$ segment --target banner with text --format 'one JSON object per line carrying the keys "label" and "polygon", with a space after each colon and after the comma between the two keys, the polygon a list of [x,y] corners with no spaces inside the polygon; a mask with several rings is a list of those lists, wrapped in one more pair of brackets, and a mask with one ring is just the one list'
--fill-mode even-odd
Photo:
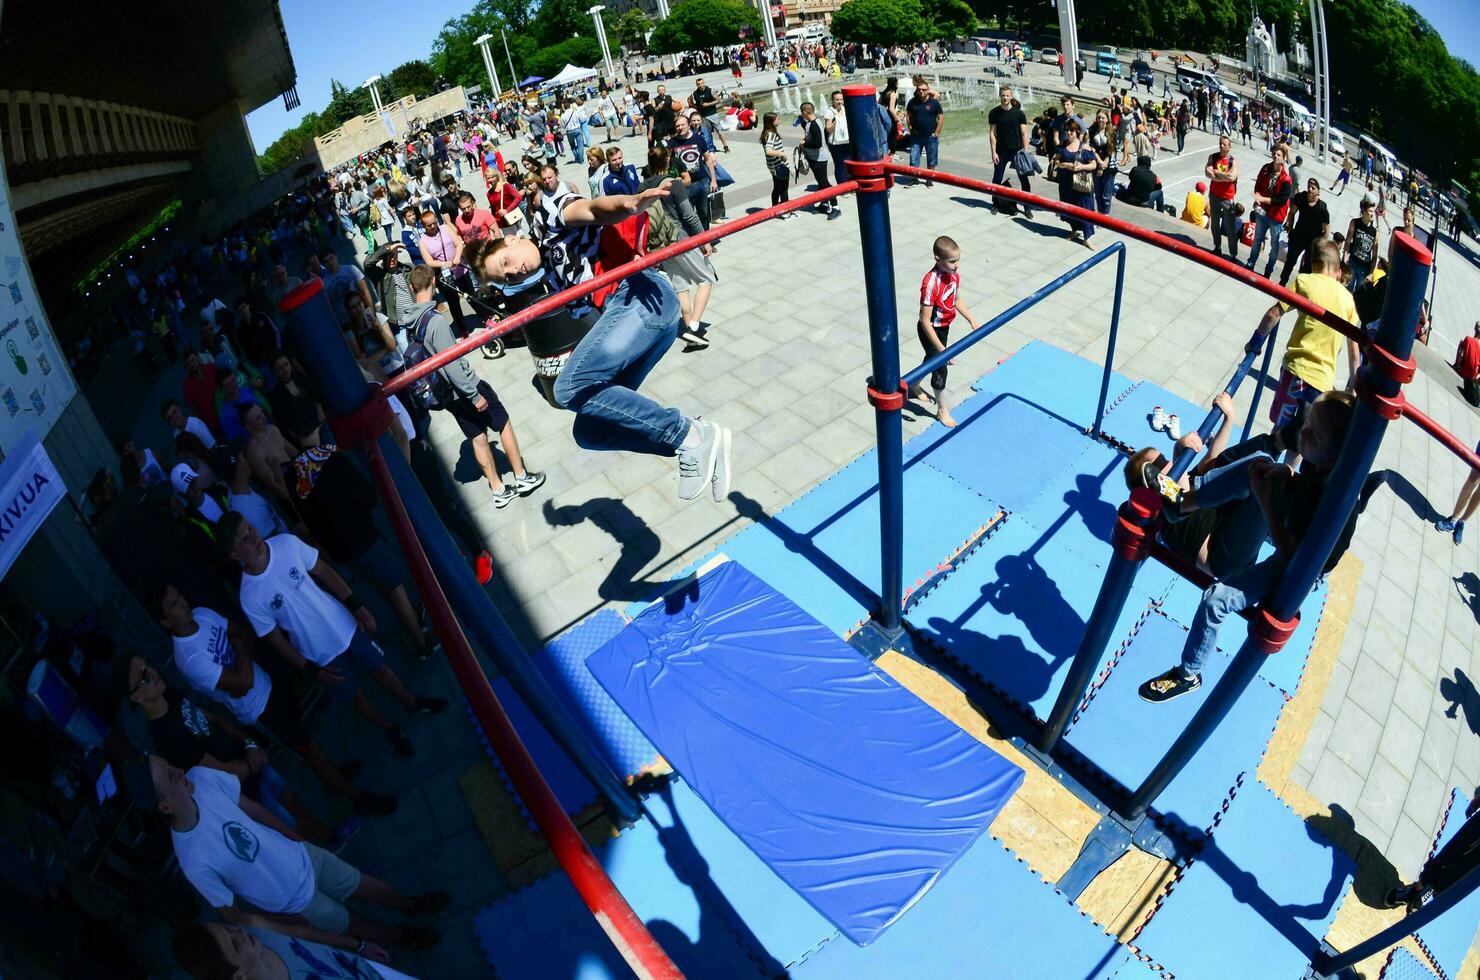
{"label": "banner with text", "polygon": [[34,433],[26,432],[0,466],[0,580],[6,575],[23,549],[56,505],[65,497],[67,490],[59,473]]}

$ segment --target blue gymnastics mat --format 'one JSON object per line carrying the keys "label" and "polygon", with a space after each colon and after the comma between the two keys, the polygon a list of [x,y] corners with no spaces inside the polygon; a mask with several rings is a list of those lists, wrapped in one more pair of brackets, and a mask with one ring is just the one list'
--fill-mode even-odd
{"label": "blue gymnastics mat", "polygon": [[[1026,521],[1010,516],[976,552],[911,609],[907,619],[917,630],[952,659],[1039,719],[1046,718],[1084,633],[1103,575],[1101,568],[1070,550],[1056,546],[1052,537]],[[1107,660],[1130,633],[1136,621],[1151,607],[1151,598],[1138,587],[1133,589],[1104,656]]]}
{"label": "blue gymnastics mat", "polygon": [[[1467,952],[1475,936],[1477,922],[1480,922],[1480,892],[1475,892],[1438,918],[1418,930],[1417,936],[1441,970],[1451,978],[1457,978]],[[1452,792],[1446,816],[1430,856],[1435,854],[1454,838],[1466,821],[1465,810],[1469,797],[1457,788]]]}
{"label": "blue gymnastics mat", "polygon": [[[710,848],[696,837],[675,841],[652,821],[644,820],[593,852],[616,886],[659,943],[687,976],[735,980],[752,980],[763,975],[754,950],[746,949],[735,936],[729,911],[713,900],[715,892],[702,866],[691,865],[691,850],[703,843],[706,855]],[[500,980],[614,980],[633,976],[565,874],[556,872],[506,897],[474,916],[474,931]],[[776,895],[787,890],[777,884]],[[686,791],[675,786],[675,796]]]}
{"label": "blue gymnastics mat", "polygon": [[[1031,341],[973,383],[974,390],[1014,394],[1044,411],[1058,416],[1072,426],[1087,430],[1095,416],[1103,370],[1101,365],[1041,341]],[[1112,371],[1107,394],[1107,408],[1132,385],[1131,379]]]}
{"label": "blue gymnastics mat", "polygon": [[[1105,678],[1092,689],[1088,706],[1075,718],[1066,734],[1067,742],[1101,770],[1127,788],[1134,789],[1162,757],[1200,705],[1202,696],[1197,693],[1155,706],[1139,698],[1138,685],[1178,663],[1187,633],[1183,628],[1156,612],[1143,622]],[[1154,810],[1182,824],[1194,835],[1210,827],[1241,774],[1256,769],[1285,700],[1278,690],[1256,677],[1212,736],[1154,803]],[[1225,672],[1232,658],[1216,650],[1203,670],[1203,691],[1210,690]],[[1237,629],[1242,623],[1232,623],[1227,628]]]}
{"label": "blue gymnastics mat", "polygon": [[1421,961],[1405,948],[1397,947],[1390,952],[1378,980],[1438,980],[1437,976],[1429,966]]}
{"label": "blue gymnastics mat", "polygon": [[[994,839],[984,836],[963,856],[956,867],[879,941],[864,949],[839,941],[830,942],[791,971],[794,980],[897,980],[901,978],[1012,978],[1018,980],[1097,980],[1112,976],[1135,977],[1134,971],[1119,973],[1128,952]],[[1141,976],[1150,980],[1151,974],[1142,969]]]}
{"label": "blue gymnastics mat", "polygon": [[[845,634],[869,615],[880,589],[880,525],[876,453],[868,452],[774,516],[763,517],[722,545],[723,554],[755,571],[835,633]],[[904,471],[904,580],[906,587],[932,574],[995,520],[1000,511],[998,504],[925,465],[907,465]]]}
{"label": "blue gymnastics mat", "polygon": [[619,775],[630,778],[650,767],[658,758],[657,751],[599,685],[586,667],[586,658],[625,628],[626,620],[613,609],[600,610],[547,644],[535,658],[537,668],[591,738],[598,751]]}
{"label": "blue gymnastics mat", "polygon": [[704,801],[766,864],[851,940],[863,946],[873,941],[934,885],[984,831],[1020,784],[1024,774],[925,704],[794,604],[732,560],[639,615],[619,636],[588,659],[591,671]]}
{"label": "blue gymnastics mat", "polygon": [[[537,719],[505,678],[499,675],[490,679],[490,685],[528,752],[566,812],[575,815],[597,801],[599,793]],[[490,759],[512,789],[502,765],[484,735],[481,728],[473,717],[474,730]],[[532,827],[534,826],[521,797],[515,792],[514,797]]]}
{"label": "blue gymnastics mat", "polygon": [[1054,477],[1072,470],[1077,457],[1092,444],[1087,435],[1013,394],[986,392],[973,395],[953,410],[959,424],[952,429],[936,424],[904,445],[906,464],[923,462],[1014,512],[1025,509]]}
{"label": "blue gymnastics mat", "polygon": [[[1276,687],[1289,699],[1294,696],[1304,672],[1323,613],[1329,590],[1327,582],[1323,578],[1302,605],[1299,626],[1281,651],[1264,659],[1257,674]],[[1197,587],[1177,576],[1173,576],[1173,581],[1161,602],[1162,612],[1180,625],[1189,627],[1203,593]],[[1226,625],[1234,631],[1220,637],[1220,647],[1230,650],[1236,649],[1246,635],[1245,628],[1231,621]],[[1148,562],[1146,573],[1154,562]]]}
{"label": "blue gymnastics mat", "polygon": [[1356,869],[1350,857],[1320,836],[1252,776],[1238,788],[1209,841],[1172,888],[1133,943],[1181,980],[1208,980],[1230,976],[1230,964],[1259,964],[1247,975],[1292,980],[1304,977],[1311,955],[1328,930]]}
{"label": "blue gymnastics mat", "polygon": [[1153,430],[1149,424],[1155,406],[1161,405],[1167,415],[1178,414],[1180,433],[1194,432],[1207,415],[1212,405],[1199,406],[1156,385],[1146,382],[1138,382],[1125,391],[1107,412],[1102,422],[1102,430],[1112,437],[1135,448],[1155,446],[1170,456],[1174,442],[1167,433]]}

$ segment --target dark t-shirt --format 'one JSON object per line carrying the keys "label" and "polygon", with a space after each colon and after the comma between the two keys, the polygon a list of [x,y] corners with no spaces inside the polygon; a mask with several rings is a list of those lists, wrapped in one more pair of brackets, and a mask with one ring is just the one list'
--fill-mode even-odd
{"label": "dark t-shirt", "polygon": [[1318,200],[1313,206],[1309,202],[1307,194],[1301,193],[1293,197],[1292,204],[1295,215],[1295,225],[1290,237],[1302,241],[1312,240],[1320,235],[1322,228],[1329,223],[1329,211],[1324,200]]}
{"label": "dark t-shirt", "polygon": [[1020,108],[1004,108],[999,104],[988,113],[988,122],[995,132],[997,149],[999,156],[1011,156],[1024,148],[1021,127],[1027,124],[1026,116]]}
{"label": "dark t-shirt", "polygon": [[1159,182],[1155,174],[1149,166],[1138,165],[1128,172],[1128,184],[1124,193],[1126,202],[1144,204],[1149,198],[1151,193],[1156,190]]}
{"label": "dark t-shirt", "polygon": [[232,762],[244,756],[243,744],[212,724],[198,706],[175,690],[171,689],[165,693],[170,708],[165,715],[148,723],[152,751],[177,768],[188,769],[199,764],[207,753],[222,762]]}
{"label": "dark t-shirt", "polygon": [[712,116],[717,110],[718,100],[712,89],[706,85],[701,88],[696,88],[694,95],[695,106],[704,117]]}
{"label": "dark t-shirt", "polygon": [[672,107],[671,97],[665,97],[656,104],[652,114],[652,131],[655,137],[664,137],[674,132],[674,122],[676,115]]}
{"label": "dark t-shirt", "polygon": [[703,162],[708,143],[698,134],[690,132],[688,136],[682,138],[675,136],[669,142],[672,160],[687,171],[694,182],[708,181],[709,177],[708,169]]}
{"label": "dark t-shirt", "polygon": [[906,106],[911,135],[917,137],[934,136],[938,121],[943,114],[943,108],[938,100],[933,97],[920,98],[917,96],[911,97]]}
{"label": "dark t-shirt", "polygon": [[302,494],[302,484],[291,471],[285,476],[298,510],[319,544],[337,561],[351,561],[366,552],[379,538],[373,517],[376,495],[372,485],[342,452],[335,452],[322,464],[308,493]]}

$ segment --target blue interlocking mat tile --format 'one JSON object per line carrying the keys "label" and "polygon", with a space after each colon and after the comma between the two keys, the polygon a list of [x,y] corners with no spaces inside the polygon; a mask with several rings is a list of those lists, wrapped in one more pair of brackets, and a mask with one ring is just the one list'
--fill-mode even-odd
{"label": "blue interlocking mat tile", "polygon": [[1351,859],[1302,820],[1256,780],[1249,778],[1238,788],[1214,832],[1133,942],[1180,980],[1246,975],[1294,980],[1305,975],[1311,955],[1328,930],[1356,869]]}
{"label": "blue interlocking mat tile", "polygon": [[[494,693],[539,770],[567,813],[576,814],[598,800],[597,791],[528,708],[506,679],[500,675],[489,680]],[[508,782],[502,766],[476,722],[474,727],[485,750]],[[516,792],[515,796],[522,810],[525,805]]]}
{"label": "blue interlocking mat tile", "polygon": [[630,778],[650,767],[657,759],[657,752],[595,680],[586,667],[586,658],[620,632],[627,622],[614,610],[604,608],[548,643],[535,658],[537,667],[592,740],[598,751],[617,773]]}
{"label": "blue interlocking mat tile", "polygon": [[[974,390],[1015,394],[1046,412],[1059,416],[1069,424],[1087,430],[1095,416],[1103,373],[1101,365],[1043,342],[1033,340],[973,383]],[[1107,394],[1107,410],[1133,383],[1121,374],[1112,371]]]}
{"label": "blue interlocking mat tile", "polygon": [[794,980],[899,980],[903,978],[1011,978],[1015,980],[1097,980],[1115,975],[1136,979],[1135,971],[1120,972],[1128,950],[1096,927],[1092,921],[989,836],[979,839],[942,881],[877,942],[863,949],[838,938],[791,970]]}
{"label": "blue interlocking mat tile", "polygon": [[[1129,789],[1137,787],[1184,729],[1208,690],[1216,684],[1231,663],[1229,656],[1217,650],[1204,668],[1202,691],[1161,704],[1151,704],[1139,698],[1138,686],[1179,662],[1187,631],[1158,612],[1148,616],[1103,680],[1092,691],[1088,707],[1074,720],[1065,737],[1069,744],[1110,777]],[[1256,769],[1285,700],[1273,686],[1256,677],[1200,750],[1152,806],[1174,824],[1195,833],[1209,827],[1241,774]],[[1240,630],[1243,620],[1226,625],[1226,629]]]}
{"label": "blue interlocking mat tile", "polygon": [[[1473,892],[1441,916],[1418,930],[1417,937],[1426,948],[1439,968],[1450,978],[1457,978],[1467,952],[1475,936],[1477,922],[1480,922],[1480,892]],[[1456,788],[1451,795],[1448,809],[1433,850],[1435,855],[1457,835],[1466,822],[1465,810],[1470,797]]]}
{"label": "blue interlocking mat tile", "polygon": [[[1180,434],[1196,431],[1205,418],[1212,405],[1199,406],[1149,382],[1139,382],[1124,393],[1107,412],[1102,424],[1103,430],[1110,436],[1133,447],[1155,446],[1170,455],[1174,443],[1168,432],[1153,430],[1150,423],[1155,406],[1162,406],[1166,415],[1178,414]],[[1236,437],[1237,431],[1230,435]]]}
{"label": "blue interlocking mat tile", "polygon": [[[1081,640],[1103,576],[1102,568],[1058,545],[1051,533],[1011,516],[985,543],[911,610],[908,621],[949,657],[1041,720],[1047,716]],[[1153,598],[1137,587],[1133,589],[1100,662],[1108,662]],[[1147,568],[1147,580],[1155,580],[1154,569]]]}
{"label": "blue interlocking mat tile", "polygon": [[853,942],[870,944],[936,883],[985,830],[1022,781],[1023,773],[924,703],[793,603],[733,560],[705,574],[688,588],[651,607],[587,661],[594,675],[711,809],[776,873]]}
{"label": "blue interlocking mat tile", "polygon": [[1429,966],[1421,961],[1405,948],[1398,947],[1391,950],[1378,980],[1438,980],[1437,976]]}

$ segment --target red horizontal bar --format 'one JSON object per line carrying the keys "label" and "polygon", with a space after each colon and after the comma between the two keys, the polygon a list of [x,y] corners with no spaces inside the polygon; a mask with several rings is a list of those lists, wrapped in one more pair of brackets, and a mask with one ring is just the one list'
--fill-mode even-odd
{"label": "red horizontal bar", "polygon": [[650,268],[668,259],[693,250],[781,215],[852,193],[859,185],[850,180],[732,220],[662,249],[652,252],[543,299],[486,329],[472,333],[467,338],[387,381],[383,388],[384,395],[393,394],[434,370],[468,354],[497,337],[502,336],[567,304],[587,296],[636,272]]}
{"label": "red horizontal bar", "polygon": [[683,976],[612,882],[541,775],[495,695],[447,601],[408,516],[377,442],[371,442],[368,453],[373,475],[389,517],[447,659],[485,735],[549,847],[591,912],[637,977],[659,980],[682,980]]}
{"label": "red horizontal bar", "polygon": [[1405,402],[1403,408],[1403,415],[1472,468],[1480,471],[1480,456],[1473,450],[1411,403]]}

